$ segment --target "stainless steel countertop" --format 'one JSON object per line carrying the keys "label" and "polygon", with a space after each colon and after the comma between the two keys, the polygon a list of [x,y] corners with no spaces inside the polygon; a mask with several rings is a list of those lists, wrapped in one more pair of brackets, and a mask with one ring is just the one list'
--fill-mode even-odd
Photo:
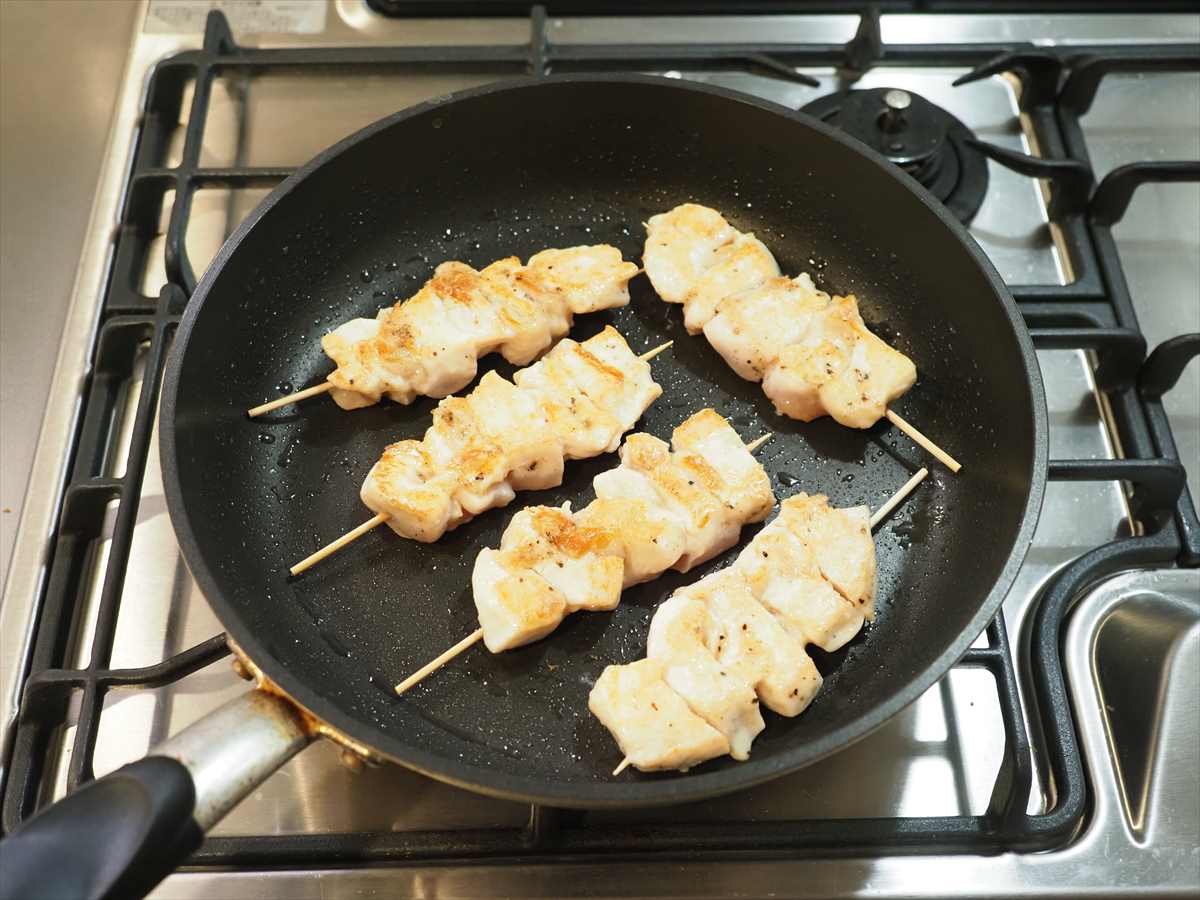
{"label": "stainless steel countertop", "polygon": [[92,205],[115,103],[132,36],[138,0],[3,0],[0,4],[0,448],[0,570],[5,576],[47,399],[63,325]]}

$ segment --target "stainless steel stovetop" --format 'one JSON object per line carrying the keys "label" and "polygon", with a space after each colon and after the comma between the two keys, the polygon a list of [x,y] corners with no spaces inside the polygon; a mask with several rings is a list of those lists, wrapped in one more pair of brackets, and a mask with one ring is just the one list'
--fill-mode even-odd
{"label": "stainless steel stovetop", "polygon": [[[457,865],[261,868],[255,865],[174,874],[155,897],[546,896],[909,896],[1196,895],[1200,882],[1200,571],[1161,569],[1127,572],[1094,585],[1078,602],[1065,628],[1064,664],[1093,798],[1081,832],[1063,849],[1037,854],[860,857],[792,860],[721,859],[647,863],[548,860],[541,856]],[[982,814],[993,794],[1005,738],[993,676],[986,670],[958,669],[887,726],[843,753],[763,788],[683,808],[593,814],[595,823],[757,820]],[[293,68],[250,77],[236,71],[218,75],[203,136],[203,166],[294,166],[349,132],[403,106],[502,76],[499,68]],[[334,746],[319,743],[301,754],[219,823],[215,835],[390,832],[521,827],[529,807],[470,794],[393,766],[354,774],[341,766]],[[170,5],[154,1],[139,18],[31,485],[60,483],[99,304],[143,97],[154,64],[174,52],[199,46],[207,0]],[[222,631],[182,562],[165,510],[155,441],[147,465],[110,666],[117,669],[153,665]],[[1149,345],[1179,333],[1200,331],[1200,185],[1145,185],[1113,234]],[[265,2],[228,11],[239,44],[266,47],[520,43],[528,39],[529,20],[385,20],[357,0]],[[1108,75],[1082,125],[1097,177],[1128,161],[1200,159],[1200,74]],[[1200,41],[1200,16],[893,16],[881,18],[885,44],[1031,41],[1043,45]],[[1083,553],[1134,529],[1125,491],[1117,482],[1051,482],[1036,539],[1004,612],[1015,646],[1029,636],[1031,603],[1052,573]],[[971,231],[1009,284],[1067,284],[1076,277],[1039,182],[991,164],[990,187]],[[554,43],[843,42],[854,36],[857,16],[786,16],[554,18],[546,26]],[[226,661],[162,688],[108,695],[95,752],[95,774],[109,772],[245,689]],[[1018,108],[1016,80],[1002,74],[956,88],[951,83],[966,67],[891,67],[884,60],[855,85],[902,87],[945,107],[992,144],[1036,155],[1040,148],[1034,122]],[[0,618],[5,664],[2,704],[7,754],[26,655],[59,497],[36,487],[28,498]],[[1105,459],[1117,456],[1104,395],[1098,392],[1087,350],[1039,351],[1048,396],[1052,458]],[[185,243],[197,273],[269,189],[212,187],[196,193]],[[839,86],[834,70],[806,69],[822,83],[816,88],[762,75],[692,67],[663,74],[718,83],[797,107]],[[1166,403],[1194,493],[1200,491],[1200,366],[1193,362]],[[91,553],[92,583],[66,665],[86,666],[109,541],[101,538]],[[125,384],[106,459],[119,466],[130,437],[141,375],[137,367]],[[46,792],[63,793],[74,727],[57,732]],[[166,280],[160,237],[140,278],[140,291],[152,297]],[[1053,803],[1052,789],[1036,779],[1027,807],[1035,813]],[[181,122],[165,164],[178,160],[186,130]],[[1112,660],[1138,660],[1114,679]]]}

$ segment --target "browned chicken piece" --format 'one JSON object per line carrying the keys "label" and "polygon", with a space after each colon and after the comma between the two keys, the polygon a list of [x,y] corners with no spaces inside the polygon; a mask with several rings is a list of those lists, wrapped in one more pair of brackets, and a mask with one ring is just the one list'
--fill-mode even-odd
{"label": "browned chicken piece", "polygon": [[561,483],[565,459],[583,458],[616,449],[621,437],[662,392],[651,376],[649,364],[633,354],[619,332],[609,326],[582,344],[565,338],[539,362],[515,374],[516,385],[493,372],[486,373],[469,396],[444,398],[433,412],[433,423],[421,441],[403,441],[388,447],[365,479],[361,492],[362,501],[375,512],[387,515],[387,525],[402,536],[426,542],[437,540],[447,530],[491,508],[507,505],[519,490],[545,489]]}
{"label": "browned chicken piece", "polygon": [[639,271],[635,264],[623,261],[619,251],[607,244],[541,251],[523,265],[514,257],[498,261],[479,271],[459,261],[440,264],[431,279],[412,297],[380,311],[375,319],[352,319],[323,337],[321,346],[338,367],[327,377],[334,400],[346,410],[371,405],[386,396],[399,403],[411,403],[416,396],[445,397],[470,383],[476,375],[478,358],[499,351],[511,363],[524,366],[570,330],[573,315],[622,306],[629,302],[628,282]]}
{"label": "browned chicken piece", "polygon": [[644,262],[650,281],[664,302],[684,304],[686,328],[694,334],[702,330],[713,347],[742,378],[763,383],[764,391],[782,414],[805,422],[827,414],[847,427],[868,428],[885,414],[889,405],[913,386],[917,372],[912,361],[877,337],[863,324],[855,297],[832,297],[816,288],[807,273],[793,278],[781,277],[771,253],[751,236],[740,233],[715,210],[694,204],[684,204],[648,220]]}
{"label": "browned chicken piece", "polygon": [[767,473],[726,420],[710,408],[693,415],[673,431],[672,444],[682,466],[724,503],[734,514],[751,522],[762,521],[776,503]]}
{"label": "browned chicken piece", "polygon": [[722,734],[689,709],[688,704],[665,683],[663,663],[654,659],[644,659],[634,663],[605,668],[589,695],[589,708],[614,735],[623,754],[634,766],[643,771],[670,770],[685,770],[703,761],[729,752],[729,743]]}
{"label": "browned chicken piece", "polygon": [[782,414],[807,422],[827,414],[844,426],[867,429],[884,415],[889,404],[906,392],[916,381],[916,370],[911,360],[869,331],[861,319],[855,297],[831,297],[815,289],[807,275],[792,279],[775,279],[756,290],[728,297],[704,330],[711,344],[741,377],[763,382],[764,391]]}
{"label": "browned chicken piece", "polygon": [[754,235],[738,232],[715,210],[695,204],[686,203],[653,217],[646,223],[647,235],[643,258],[646,271],[656,290],[666,302],[683,304],[685,326],[691,335],[699,333],[714,314],[719,304],[725,297],[754,287],[779,274],[778,266],[770,252]]}
{"label": "browned chicken piece", "polygon": [[813,643],[829,653],[838,649],[860,632],[865,618],[863,606],[851,603],[822,575],[814,550],[788,528],[789,518],[781,514],[739,555],[736,565],[759,602],[773,613],[787,630],[804,643]]}
{"label": "browned chicken piece", "polygon": [[[709,557],[737,539],[742,524],[765,517],[773,501],[766,475],[726,421],[708,409],[693,416],[676,432],[708,434],[690,454],[671,453],[666,444],[647,435],[629,435],[622,450],[622,464],[594,478],[597,499],[582,510],[536,506],[518,512],[504,532],[499,549],[485,549],[479,554],[472,583],[485,643],[492,652],[500,652],[546,636],[550,597],[560,599],[559,619],[578,610],[610,610],[618,604],[622,588],[656,577],[668,568],[685,569],[689,552]],[[719,437],[723,429],[734,437],[741,452],[759,472],[740,471],[736,479],[746,482],[763,479],[770,501],[736,510],[719,499],[727,492],[717,466],[734,452]],[[670,501],[661,480],[635,468],[634,461],[686,477],[678,459],[686,454],[694,467],[708,466],[713,472],[713,483],[687,485],[687,498]],[[693,523],[697,513],[720,519],[722,529],[697,529]],[[673,489],[680,486],[668,479],[666,483]],[[732,530],[732,540],[723,531]]]}
{"label": "browned chicken piece", "polygon": [[875,612],[876,558],[870,523],[870,512],[866,506],[843,508],[831,507],[824,495],[799,494],[791,498],[781,507],[780,516],[790,531],[802,540],[812,551],[822,576],[849,602],[859,608],[868,620],[873,620]]}
{"label": "browned chicken piece", "polygon": [[[812,643],[832,652],[854,637],[874,612],[875,554],[866,507],[834,508],[823,495],[800,494],[783,501],[779,516],[750,542],[732,565],[677,591],[656,610],[648,632],[647,658],[662,665],[662,681],[694,712],[723,735],[730,749],[711,748],[714,756],[728,752],[738,759],[746,759],[752,742],[763,727],[756,701],[785,716],[799,715],[812,701],[823,681],[805,647]],[[614,731],[613,720],[623,729],[617,740],[630,763],[642,767],[630,749],[640,747],[638,729],[645,726],[635,716],[619,719],[610,711],[602,721]],[[610,681],[621,671],[644,665],[647,660],[604,670]],[[659,769],[670,755],[642,755]],[[682,756],[688,767],[702,761],[694,750]],[[640,708],[640,698],[624,699],[626,708]],[[638,689],[639,681],[630,677],[629,690]],[[655,697],[662,692],[655,679]]]}
{"label": "browned chicken piece", "polygon": [[695,584],[681,589],[678,594],[704,602],[713,621],[708,640],[709,648],[721,663],[754,689],[762,703],[781,715],[796,716],[806,708],[820,687],[821,678],[803,643],[790,634],[774,616],[756,600],[739,571],[732,567],[708,576]]}
{"label": "browned chicken piece", "polygon": [[844,426],[867,429],[885,415],[889,405],[909,390],[916,381],[916,369],[911,360],[891,347],[867,329],[860,316],[855,297],[836,297],[822,314],[813,317],[803,338],[782,351],[764,377],[764,389],[781,413],[805,421],[827,414]]}
{"label": "browned chicken piece", "polygon": [[677,592],[660,606],[652,619],[647,639],[647,657],[664,663],[664,680],[688,704],[689,708],[724,735],[730,746],[729,754],[739,760],[747,759],[752,742],[765,726],[753,687],[714,655],[709,645],[709,636],[717,626],[704,602]]}

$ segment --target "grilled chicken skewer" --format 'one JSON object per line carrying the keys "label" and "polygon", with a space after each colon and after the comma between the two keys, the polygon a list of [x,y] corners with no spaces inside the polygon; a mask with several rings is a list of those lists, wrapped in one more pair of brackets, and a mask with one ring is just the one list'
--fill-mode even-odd
{"label": "grilled chicken skewer", "polygon": [[610,326],[581,344],[566,338],[537,363],[515,373],[512,383],[493,372],[486,373],[469,396],[444,398],[433,412],[433,423],[420,441],[408,440],[389,445],[366,477],[360,492],[361,500],[377,515],[294,565],[290,573],[298,574],[384,522],[401,536],[428,543],[487,509],[507,505],[519,490],[540,490],[561,484],[564,461],[587,458],[615,450],[622,436],[663,391],[651,376],[648,361],[671,345],[669,341],[637,358],[618,331]]}
{"label": "grilled chicken skewer", "polygon": [[251,418],[296,401],[328,391],[340,408],[353,409],[376,404],[384,396],[405,405],[421,395],[442,398],[462,389],[475,378],[478,358],[496,351],[514,365],[527,365],[571,329],[573,315],[624,306],[629,303],[628,282],[639,270],[635,264],[623,261],[619,251],[608,244],[543,250],[523,265],[517,257],[504,258],[478,271],[461,262],[445,262],[415,295],[379,312],[375,319],[358,318],[349,321],[322,337],[322,349],[338,365],[324,383],[249,409]]}
{"label": "grilled chicken skewer", "polygon": [[736,544],[743,525],[763,520],[775,504],[769,478],[752,453],[766,438],[744,445],[729,423],[710,408],[694,414],[674,430],[671,445],[647,434],[629,435],[620,451],[620,464],[593,479],[597,499],[581,510],[540,506],[527,508],[516,514],[502,536],[500,548],[481,550],[473,571],[472,588],[481,628],[397,685],[397,693],[404,692],[481,639],[492,653],[498,653],[541,639],[554,630],[568,614],[580,610],[611,610],[618,605],[623,588],[655,578],[670,568],[685,572]]}
{"label": "grilled chicken skewer", "polygon": [[781,414],[807,422],[826,414],[847,427],[868,428],[884,416],[954,472],[961,468],[958,462],[888,407],[914,385],[917,371],[911,360],[876,336],[863,323],[855,297],[832,297],[816,288],[807,273],[791,278],[783,277],[772,254],[754,235],[738,232],[717,211],[694,204],[684,204],[648,220],[644,257],[645,269],[656,291],[666,302],[683,304],[685,325],[691,335],[703,332],[713,347],[742,378],[760,383]]}
{"label": "grilled chicken skewer", "polygon": [[875,613],[875,551],[870,531],[928,475],[923,468],[871,517],[865,506],[841,509],[830,507],[825,496],[800,494],[783,501],[779,515],[745,547],[732,565],[677,591],[656,610],[649,629],[646,658],[631,664],[607,666],[589,695],[589,708],[614,735],[625,756],[614,775],[630,764],[644,771],[685,769],[726,753],[741,761],[748,758],[751,744],[764,725],[758,704],[791,718],[806,709],[823,682],[805,647],[811,643],[830,653],[847,643]]}

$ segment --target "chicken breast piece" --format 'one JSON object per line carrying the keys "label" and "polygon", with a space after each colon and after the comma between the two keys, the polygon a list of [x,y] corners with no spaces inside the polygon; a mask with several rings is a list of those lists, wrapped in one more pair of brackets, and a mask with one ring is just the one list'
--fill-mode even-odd
{"label": "chicken breast piece", "polygon": [[[618,476],[615,483],[609,482],[611,488],[618,496],[607,498],[599,497],[574,515],[576,522],[583,527],[601,529],[613,538],[601,552],[620,557],[624,563],[623,588],[656,578],[672,565],[683,551],[685,540],[684,530],[680,523],[654,503],[622,496],[622,477]],[[643,482],[653,490],[641,475],[621,470]],[[601,473],[597,480],[610,473]]]}
{"label": "chicken breast piece", "polygon": [[523,509],[515,515],[502,536],[499,561],[513,575],[532,571],[550,584],[564,599],[567,613],[583,610],[612,610],[618,605],[623,584],[624,560],[608,552],[615,535],[603,529],[580,525],[567,508],[536,506]]}
{"label": "chicken breast piece", "polygon": [[447,530],[488,509],[510,503],[517,489],[548,487],[561,483],[563,464],[557,440],[544,420],[538,418],[537,404],[496,373],[487,373],[471,396],[444,398],[433,412],[433,423],[421,441],[402,441],[387,448],[366,479],[360,494],[368,508],[388,516],[387,524],[400,535],[425,542],[436,540]]}
{"label": "chicken breast piece", "polygon": [[836,650],[853,638],[860,630],[865,618],[861,607],[851,604],[824,579],[811,549],[792,534],[782,519],[778,518],[757,535],[740,553],[734,565],[760,603],[771,612],[794,637],[806,644],[813,643],[829,653]]}
{"label": "chicken breast piece", "polygon": [[531,572],[512,574],[503,563],[501,551],[485,548],[477,557],[472,575],[472,590],[479,621],[484,633],[484,643],[490,652],[498,653],[542,639],[557,627],[567,612],[565,598],[540,576]]}
{"label": "chicken breast piece", "polygon": [[683,299],[685,328],[693,335],[700,333],[712,318],[723,300],[731,295],[756,288],[765,281],[780,276],[779,266],[769,251],[753,234],[738,234],[732,242],[719,249],[714,255],[714,262],[696,281]]}
{"label": "chicken breast piece", "polygon": [[664,679],[664,666],[655,659],[644,659],[627,665],[610,665],[602,673],[589,695],[589,708],[614,736],[623,754],[634,766],[643,771],[686,770],[706,760],[729,753],[729,744],[723,735],[690,710],[685,701],[668,686]]}
{"label": "chicken breast piece", "polygon": [[380,334],[374,343],[379,361],[386,370],[402,376],[417,394],[434,397],[444,397],[466,386],[477,375],[477,358],[498,347],[504,337],[498,316],[479,273],[463,263],[447,262],[438,266],[433,276],[409,301],[386,312],[381,318]]}
{"label": "chicken breast piece", "polygon": [[[645,434],[630,435],[620,449],[621,466],[597,476],[594,485],[598,498],[613,500],[635,500],[656,513],[650,521],[655,542],[662,542],[678,555],[668,564],[684,572],[733,546],[744,523],[763,520],[775,502],[768,476],[729,424],[713,410],[703,410],[687,419],[674,433],[675,452],[661,439]],[[627,583],[635,583],[651,573],[635,561],[636,573],[627,572]],[[643,552],[646,560],[658,565],[659,543]]]}
{"label": "chicken breast piece", "polygon": [[793,279],[779,277],[768,280],[755,289],[727,296],[704,327],[704,335],[722,357],[741,377],[751,381],[762,381],[786,347],[803,339],[807,333],[813,315],[825,309],[830,303],[829,296],[817,290],[806,274]]}
{"label": "chicken breast piece", "polygon": [[666,213],[652,217],[647,224],[647,238],[644,251],[644,263],[652,284],[661,297],[668,302],[684,304],[684,325],[691,334],[698,334],[712,317],[719,303],[727,296],[756,287],[764,281],[779,275],[778,265],[768,249],[752,234],[737,232],[717,211],[694,204],[684,204]]}
{"label": "chicken breast piece", "polygon": [[796,716],[806,708],[821,685],[822,679],[802,642],[792,636],[772,614],[756,600],[748,585],[736,570],[726,569],[712,574],[676,593],[703,603],[708,611],[711,624],[706,643],[719,662],[736,677],[753,686],[763,704],[782,715]]}
{"label": "chicken breast piece", "polygon": [[868,620],[873,620],[875,612],[876,567],[875,549],[870,527],[870,513],[866,506],[843,508],[831,507],[824,495],[809,495],[800,493],[783,501],[778,519],[811,550],[822,575],[843,597],[863,613]]}
{"label": "chicken breast piece", "polygon": [[446,468],[455,476],[454,498],[472,516],[494,507],[507,505],[516,495],[508,480],[510,455],[507,448],[486,432],[476,416],[469,397],[448,397],[438,404],[433,413],[433,424],[426,432],[424,443],[434,455],[444,459]]}
{"label": "chicken breast piece", "polygon": [[387,516],[386,524],[401,536],[423,542],[435,541],[449,528],[461,521],[465,514],[454,498],[457,481],[456,473],[447,469],[421,441],[406,440],[388,446],[367,475],[360,492],[363,503],[373,511]]}
{"label": "chicken breast piece", "polygon": [[574,371],[565,364],[565,356],[574,352],[575,342],[568,338],[559,342],[552,351],[532,366],[514,373],[514,379],[520,388],[538,396],[543,414],[561,443],[565,459],[583,459],[609,452],[614,439],[619,443],[621,432],[617,419],[594,402],[576,386]]}
{"label": "chicken breast piece", "polygon": [[[632,427],[646,410],[662,393],[662,388],[653,380],[651,364],[634,353],[618,330],[607,325],[603,330],[580,344],[574,356],[578,360],[574,364],[580,373],[577,383],[594,402],[613,412],[624,427],[622,433]],[[610,447],[610,451],[617,449],[615,444]]]}
{"label": "chicken breast piece", "polygon": [[643,257],[646,273],[659,296],[668,303],[682,303],[701,275],[712,266],[719,251],[737,237],[738,233],[716,210],[696,204],[684,203],[667,212],[651,217],[646,224],[647,234]]}
{"label": "chicken breast piece", "polygon": [[567,459],[587,458],[616,449],[622,436],[661,393],[661,388],[651,377],[649,364],[633,355],[621,334],[610,326],[581,344],[565,338],[539,362],[514,374],[514,380],[520,388],[539,393],[544,416],[560,439]]}
{"label": "chicken breast piece", "polygon": [[[542,405],[536,395],[518,388],[495,372],[487,372],[466,399],[476,431],[479,452],[488,457],[490,450],[499,450],[498,459],[502,459],[506,478],[514,490],[544,489],[561,484],[564,463],[561,443],[543,412]],[[464,472],[463,483],[464,488],[473,488],[472,477],[479,472]],[[473,466],[473,458],[469,455],[463,458],[468,466]],[[482,485],[483,479],[474,478]]]}
{"label": "chicken breast piece", "polygon": [[820,388],[820,400],[830,416],[847,427],[868,428],[884,415],[889,404],[909,390],[917,379],[916,367],[908,357],[891,347],[867,329],[860,315],[855,297],[835,297],[823,321],[835,323],[830,328],[845,328],[853,334],[854,342],[849,354],[848,364]]}
{"label": "chicken breast piece", "polygon": [[676,594],[660,605],[651,621],[647,644],[647,656],[664,664],[664,681],[688,703],[689,708],[724,735],[730,746],[730,755],[739,760],[747,759],[754,738],[765,727],[754,690],[746,682],[731,675],[709,651],[705,638],[713,626],[704,603]]}
{"label": "chicken breast piece", "polygon": [[916,379],[916,368],[909,358],[889,346],[865,327],[853,297],[837,297],[823,310],[811,317],[803,337],[781,350],[774,365],[768,369],[764,381],[764,390],[782,414],[805,421],[827,414],[846,427],[869,428],[884,415],[889,404],[912,387]]}
{"label": "chicken breast piece", "polygon": [[628,282],[640,271],[634,263],[623,261],[620,251],[608,244],[544,250],[531,257],[520,277],[520,281],[533,295],[546,299],[552,297],[559,300],[573,313],[581,314],[627,305],[629,301]]}
{"label": "chicken breast piece", "polygon": [[775,499],[767,473],[728,421],[711,409],[705,409],[691,416],[673,431],[671,443],[682,465],[700,481],[729,508],[742,524],[763,521],[774,506]]}
{"label": "chicken breast piece", "polygon": [[513,365],[527,365],[548,348],[554,340],[566,334],[570,329],[572,317],[565,305],[557,300],[547,303],[535,298],[521,285],[519,276],[524,267],[516,256],[493,262],[479,273],[493,304],[500,322],[503,340],[496,349]]}
{"label": "chicken breast piece", "polygon": [[365,407],[378,402],[385,393],[398,403],[411,403],[417,394],[400,375],[388,376],[379,364],[373,343],[379,334],[381,323],[379,319],[356,318],[348,321],[324,336],[321,341],[323,351],[337,363],[338,367],[326,379],[332,385],[331,396],[340,407],[347,410]]}
{"label": "chicken breast piece", "polygon": [[444,397],[462,388],[476,376],[478,358],[498,349],[512,363],[525,365],[571,328],[572,315],[628,304],[628,282],[638,271],[635,264],[623,261],[615,247],[600,245],[543,251],[523,266],[515,257],[497,261],[480,272],[463,263],[450,261],[438,266],[432,278],[409,299],[380,311],[375,320],[361,319],[344,324],[322,339],[322,347],[339,366],[328,378],[334,389],[334,400],[347,409],[376,403],[385,394],[398,402],[409,403],[418,395]]}
{"label": "chicken breast piece", "polygon": [[741,524],[727,505],[705,485],[696,472],[696,464],[685,466],[673,457],[666,443],[648,434],[631,434],[622,446],[620,452],[622,466],[641,473],[653,484],[660,502],[684,525],[686,538],[684,551],[672,567],[684,573],[723,552],[735,543],[740,533]]}

